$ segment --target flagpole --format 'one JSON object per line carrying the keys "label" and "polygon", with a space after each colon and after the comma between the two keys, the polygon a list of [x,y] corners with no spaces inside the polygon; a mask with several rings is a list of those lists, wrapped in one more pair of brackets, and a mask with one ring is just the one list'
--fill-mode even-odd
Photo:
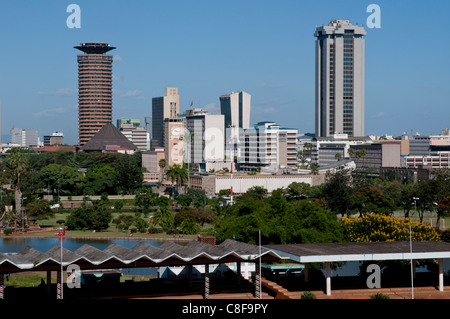
{"label": "flagpole", "polygon": [[259,228],[259,270],[260,286],[260,299],[262,299],[262,285],[261,268],[261,232]]}
{"label": "flagpole", "polygon": [[63,299],[63,277],[64,279],[63,270],[63,246],[62,241],[63,243],[63,239],[62,235],[60,239],[61,247],[61,299]]}

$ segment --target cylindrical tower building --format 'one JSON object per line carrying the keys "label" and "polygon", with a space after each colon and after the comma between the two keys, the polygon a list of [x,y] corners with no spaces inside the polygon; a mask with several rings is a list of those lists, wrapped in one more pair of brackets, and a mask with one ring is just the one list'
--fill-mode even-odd
{"label": "cylindrical tower building", "polygon": [[113,56],[105,53],[116,48],[106,43],[81,43],[80,45],[73,47],[85,53],[77,55],[78,65],[78,80],[79,112],[79,145],[81,146],[87,143],[104,125],[112,122],[112,68]]}

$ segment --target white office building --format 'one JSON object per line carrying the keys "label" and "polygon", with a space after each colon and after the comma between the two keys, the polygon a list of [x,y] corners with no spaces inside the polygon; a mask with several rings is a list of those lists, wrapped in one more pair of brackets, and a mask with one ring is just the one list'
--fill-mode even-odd
{"label": "white office building", "polygon": [[12,128],[10,131],[10,144],[11,144],[23,147],[27,147],[36,146],[40,145],[40,140],[38,135],[38,131],[35,129],[28,129]]}
{"label": "white office building", "polygon": [[[186,162],[198,164],[201,170],[208,170],[207,166],[215,167],[215,165],[209,165],[213,163],[224,163],[225,157],[225,129],[224,114],[208,114],[205,110],[199,109],[193,109],[186,111],[186,122],[185,150]],[[224,166],[223,164],[219,166]]]}
{"label": "white office building", "polygon": [[353,25],[347,20],[333,20],[328,25],[317,27],[314,35],[317,39],[315,43],[316,59],[316,121],[315,125],[316,137],[329,137],[336,133],[359,137],[364,136],[364,85],[365,41],[363,37],[366,33],[363,27]]}
{"label": "white office building", "polygon": [[240,137],[240,157],[238,158],[239,168],[242,171],[253,171],[270,172],[275,173],[284,170],[296,169],[297,161],[297,139],[298,129],[283,128],[271,121],[258,122],[253,128],[243,130]]}

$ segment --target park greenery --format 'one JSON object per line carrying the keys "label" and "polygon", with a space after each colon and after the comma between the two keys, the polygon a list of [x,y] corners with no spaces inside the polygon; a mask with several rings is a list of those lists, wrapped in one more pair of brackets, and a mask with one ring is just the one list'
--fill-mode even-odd
{"label": "park greenery", "polygon": [[[264,188],[256,186],[235,197],[231,205],[229,198],[230,190],[222,190],[215,198],[207,198],[205,191],[186,187],[189,176],[187,167],[175,165],[164,170],[159,178],[171,180],[176,186],[171,192],[165,193],[157,187],[148,187],[143,183],[141,154],[91,153],[61,151],[41,154],[14,149],[3,157],[0,166],[0,180],[5,187],[0,191],[0,223],[16,230],[21,225],[36,224],[59,216],[55,223],[66,226],[68,231],[89,230],[99,232],[116,231],[128,234],[132,233],[176,235],[193,235],[200,234],[216,236],[218,243],[228,238],[255,244],[259,242],[259,235],[263,244],[290,243],[409,240],[409,226],[413,240],[438,240],[448,238],[447,234],[439,231],[439,224],[442,219],[450,216],[450,169],[433,170],[431,178],[414,184],[390,177],[385,179],[371,177],[362,173],[341,168],[327,174],[324,183],[318,186],[293,182],[288,187],[275,190],[270,193]],[[51,209],[50,205],[58,203],[60,196],[84,196],[82,207],[71,209]],[[436,212],[437,218],[435,228],[424,223],[424,214],[429,211]],[[133,195],[133,200],[110,200],[109,196],[114,194]],[[394,217],[393,212],[403,212],[402,218]],[[53,200],[44,199],[44,195],[53,195]],[[101,195],[100,200],[89,199],[95,195]]]}

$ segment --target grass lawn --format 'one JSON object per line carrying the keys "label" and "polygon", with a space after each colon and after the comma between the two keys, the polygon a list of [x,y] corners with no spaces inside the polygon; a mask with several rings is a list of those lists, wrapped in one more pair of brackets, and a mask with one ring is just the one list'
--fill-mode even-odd
{"label": "grass lawn", "polygon": [[[38,223],[41,227],[40,231],[33,231],[26,232],[20,235],[27,237],[54,237],[59,232],[55,229],[62,225],[57,223],[57,221],[66,220],[71,210],[56,210],[54,216],[48,219],[39,221]],[[130,230],[126,231],[122,230],[122,231],[116,229],[116,225],[111,222],[106,230],[102,231],[82,230],[72,230],[66,231],[65,236],[68,237],[76,237],[103,238],[107,237],[114,238],[130,238]],[[172,239],[195,239],[198,235],[190,235],[182,234],[172,235],[164,233],[165,232],[152,234],[148,233],[138,233],[136,232],[131,235],[134,239],[142,238],[149,239],[153,238]],[[127,214],[135,216],[135,212],[125,211],[113,211],[112,221],[113,220],[122,214]],[[213,229],[213,225],[209,225],[205,224],[201,232],[204,233]],[[148,222],[150,218],[145,216],[144,220]]]}

